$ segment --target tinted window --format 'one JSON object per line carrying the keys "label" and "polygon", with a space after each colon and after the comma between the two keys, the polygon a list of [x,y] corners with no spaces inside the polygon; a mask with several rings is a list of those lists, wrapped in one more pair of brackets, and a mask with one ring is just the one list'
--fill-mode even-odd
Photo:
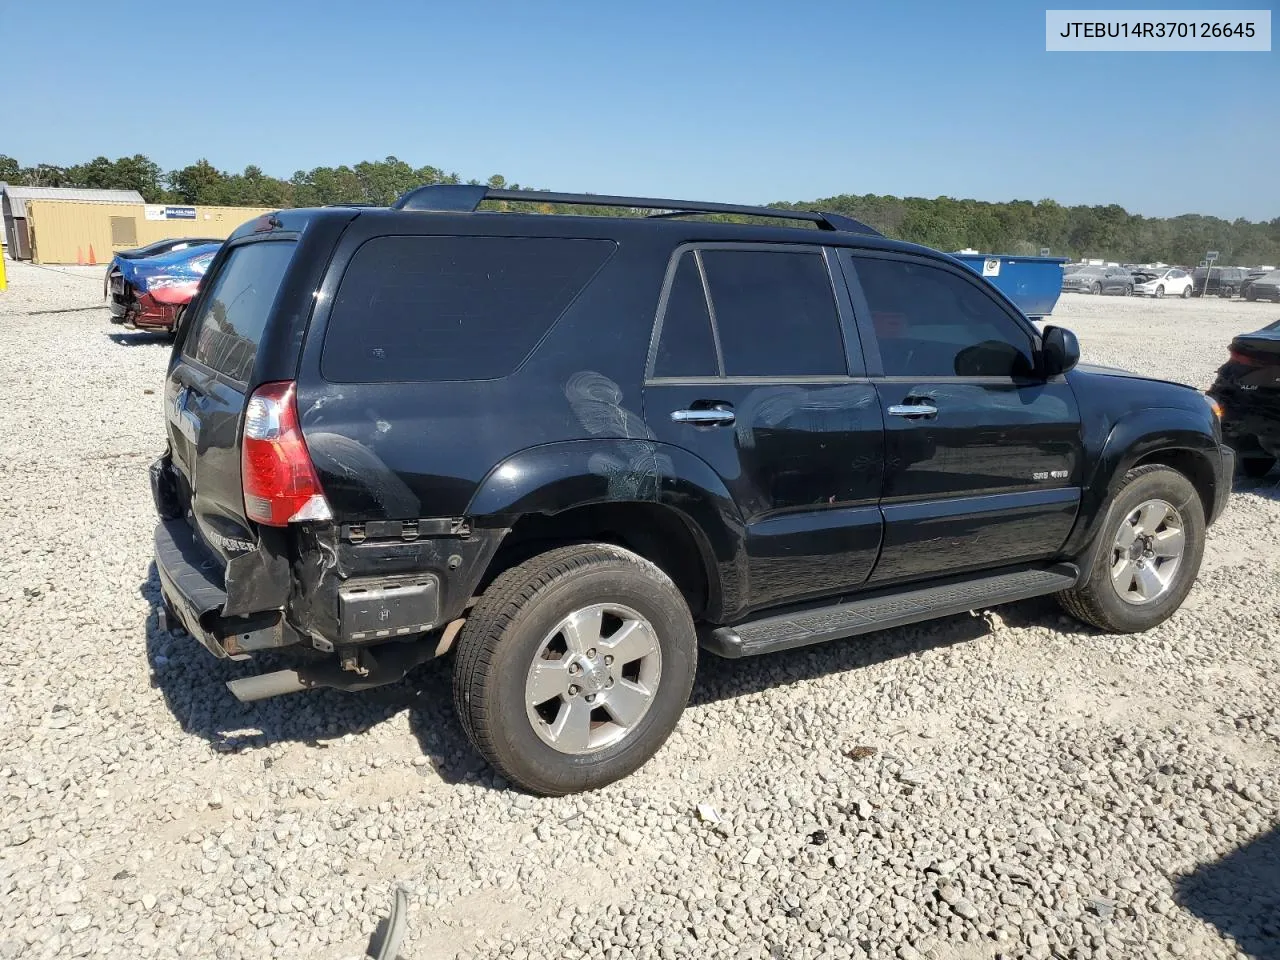
{"label": "tinted window", "polygon": [[798,252],[707,250],[701,252],[722,350],[726,376],[818,376],[848,373],[833,292],[824,258],[818,252]]}
{"label": "tinted window", "polygon": [[346,270],[331,311],[322,357],[322,375],[334,382],[439,381],[500,378],[513,372],[615,249],[611,241],[544,238],[460,237],[381,237],[362,244]]}
{"label": "tinted window", "polygon": [[263,241],[244,245],[232,250],[218,274],[184,344],[183,354],[241,383],[247,382],[251,374],[258,347],[273,303],[295,247],[293,241]]}
{"label": "tinted window", "polygon": [[680,260],[674,277],[661,327],[653,372],[654,377],[714,377],[718,375],[718,365],[709,313],[704,290],[694,254],[686,252]]}
{"label": "tinted window", "polygon": [[1023,376],[1032,373],[1031,342],[1028,333],[976,284],[944,269],[920,263],[885,259],[855,258],[856,270],[871,311],[886,376]]}

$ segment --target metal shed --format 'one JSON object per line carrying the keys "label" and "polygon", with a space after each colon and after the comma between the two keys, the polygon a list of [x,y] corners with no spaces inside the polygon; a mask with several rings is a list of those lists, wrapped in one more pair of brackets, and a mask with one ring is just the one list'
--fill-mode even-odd
{"label": "metal shed", "polygon": [[[132,190],[114,190],[74,188],[13,186],[5,184],[0,195],[6,241],[12,259],[40,260],[38,240],[35,236],[29,204],[34,202],[73,203],[78,205],[121,204],[142,206],[143,198],[139,192]],[[80,208],[94,211],[94,205]],[[110,257],[110,252],[104,249],[103,253]]]}

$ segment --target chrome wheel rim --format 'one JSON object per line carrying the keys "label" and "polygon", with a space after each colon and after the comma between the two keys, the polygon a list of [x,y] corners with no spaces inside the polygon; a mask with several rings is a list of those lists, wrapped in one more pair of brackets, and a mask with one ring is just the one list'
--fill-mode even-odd
{"label": "chrome wheel rim", "polygon": [[649,621],[636,611],[620,604],[604,603],[581,608],[568,615],[543,638],[526,677],[525,698],[528,719],[541,740],[559,752],[572,755],[588,754],[614,746],[636,729],[651,708],[661,677],[661,652],[657,635]]}
{"label": "chrome wheel rim", "polygon": [[1111,579],[1122,601],[1135,605],[1151,603],[1165,596],[1171,588],[1182,561],[1185,549],[1185,532],[1181,514],[1172,504],[1160,499],[1151,499],[1130,511],[1121,523],[1114,540],[1111,558]]}

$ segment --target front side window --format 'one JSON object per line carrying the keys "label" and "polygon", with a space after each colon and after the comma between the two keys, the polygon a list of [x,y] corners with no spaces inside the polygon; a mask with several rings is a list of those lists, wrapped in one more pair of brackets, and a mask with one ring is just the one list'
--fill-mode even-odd
{"label": "front side window", "polygon": [[801,251],[708,249],[699,251],[706,277],[723,357],[725,376],[773,377],[844,376],[848,373],[838,315],[826,261],[819,251]]}
{"label": "front side window", "polygon": [[852,260],[870,310],[885,376],[921,377],[984,376],[1015,377],[1030,376],[1034,370],[1031,336],[978,284],[942,268],[920,262],[855,256]]}

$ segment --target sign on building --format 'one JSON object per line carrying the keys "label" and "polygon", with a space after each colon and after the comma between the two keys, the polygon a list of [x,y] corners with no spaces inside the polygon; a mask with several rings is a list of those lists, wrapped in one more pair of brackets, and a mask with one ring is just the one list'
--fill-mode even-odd
{"label": "sign on building", "polygon": [[192,206],[148,205],[144,205],[144,218],[150,221],[173,220],[196,220],[196,208]]}

